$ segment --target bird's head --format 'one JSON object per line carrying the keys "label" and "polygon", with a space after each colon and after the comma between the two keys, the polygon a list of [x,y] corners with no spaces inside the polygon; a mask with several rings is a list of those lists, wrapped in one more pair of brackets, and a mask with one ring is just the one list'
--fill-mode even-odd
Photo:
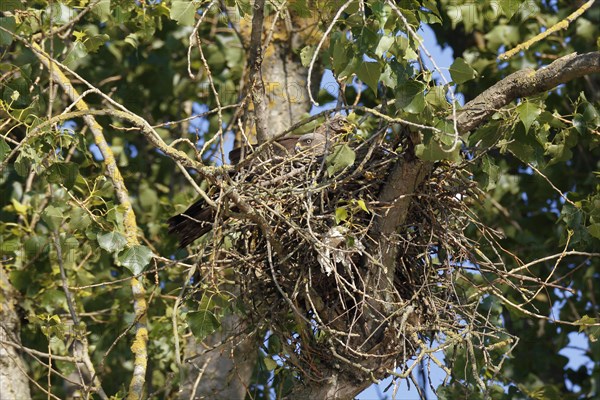
{"label": "bird's head", "polygon": [[350,131],[354,130],[355,126],[342,115],[336,115],[316,130],[329,131],[329,134],[337,135],[350,132]]}
{"label": "bird's head", "polygon": [[340,115],[337,115],[320,126],[313,132],[305,134],[299,137],[295,145],[295,154],[302,153],[313,156],[319,156],[325,154],[328,147],[337,140],[340,135],[352,131],[354,127],[346,118]]}
{"label": "bird's head", "polygon": [[296,154],[301,153],[308,155],[316,156],[324,154],[326,148],[327,140],[326,136],[315,131],[310,133],[305,134],[299,137],[295,145],[295,150],[294,148]]}

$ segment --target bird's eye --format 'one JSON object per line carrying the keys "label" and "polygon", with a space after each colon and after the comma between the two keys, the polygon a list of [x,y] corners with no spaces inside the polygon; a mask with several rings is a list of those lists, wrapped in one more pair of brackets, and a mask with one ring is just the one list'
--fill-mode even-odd
{"label": "bird's eye", "polygon": [[305,142],[307,144],[311,144],[312,143],[312,139],[306,139]]}

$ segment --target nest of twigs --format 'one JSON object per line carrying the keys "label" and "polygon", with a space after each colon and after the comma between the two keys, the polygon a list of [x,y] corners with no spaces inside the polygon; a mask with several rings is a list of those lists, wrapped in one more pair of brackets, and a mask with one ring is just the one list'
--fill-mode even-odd
{"label": "nest of twigs", "polygon": [[[331,156],[314,158],[298,156],[279,160],[255,161],[240,169],[232,178],[229,190],[252,209],[252,214],[241,214],[223,190],[217,219],[221,226],[203,246],[206,261],[232,272],[241,290],[237,295],[244,305],[250,325],[259,324],[282,344],[280,356],[295,367],[295,373],[303,379],[323,379],[319,365],[325,364],[345,371],[358,380],[380,378],[390,373],[407,378],[415,364],[408,361],[435,360],[434,353],[446,347],[460,345],[466,340],[480,350],[485,348],[485,336],[493,335],[493,328],[477,310],[479,298],[470,298],[460,289],[461,270],[470,257],[464,232],[473,221],[465,204],[470,195],[470,184],[463,170],[441,162],[415,191],[407,218],[392,237],[375,237],[378,218],[384,217],[389,206],[379,201],[380,193],[392,167],[406,157],[408,142],[392,148],[382,134],[365,141],[345,143],[355,154],[354,164],[333,172]],[[395,271],[390,272],[381,262],[383,247],[392,245],[397,249]],[[473,330],[473,326],[481,326],[481,337]],[[341,149],[339,142],[330,152]]]}

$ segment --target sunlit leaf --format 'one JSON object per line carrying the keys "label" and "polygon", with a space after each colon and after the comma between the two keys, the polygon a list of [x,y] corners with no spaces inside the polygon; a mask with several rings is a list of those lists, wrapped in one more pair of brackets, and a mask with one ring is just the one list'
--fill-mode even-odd
{"label": "sunlit leaf", "polygon": [[337,207],[335,211],[335,216],[336,224],[338,224],[343,221],[346,221],[348,218],[348,213],[345,207]]}
{"label": "sunlit leaf", "polygon": [[196,12],[197,5],[197,1],[193,0],[174,0],[171,5],[170,18],[178,22],[178,24],[183,25],[190,26],[194,24]]}
{"label": "sunlit leaf", "polygon": [[262,359],[265,364],[265,366],[268,371],[272,371],[276,369],[278,365],[277,364],[273,359],[269,357],[266,357]]}
{"label": "sunlit leaf", "polygon": [[300,55],[301,61],[303,66],[307,67],[310,63],[314,54],[316,48],[312,46],[306,46],[301,50]]}
{"label": "sunlit leaf", "polygon": [[[1,26],[8,31],[14,32],[16,28],[16,22],[13,16],[9,17],[0,17],[0,26]],[[8,32],[4,30],[0,30],[0,46],[7,46],[11,44],[13,40],[13,36]]]}
{"label": "sunlit leaf", "polygon": [[10,147],[5,140],[1,137],[0,138],[0,162],[4,161],[4,160],[11,150]]}

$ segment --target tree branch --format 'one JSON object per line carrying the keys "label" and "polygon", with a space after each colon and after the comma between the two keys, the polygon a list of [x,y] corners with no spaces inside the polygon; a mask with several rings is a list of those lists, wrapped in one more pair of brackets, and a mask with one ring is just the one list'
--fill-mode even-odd
{"label": "tree branch", "polygon": [[499,109],[505,106],[517,98],[530,96],[544,92],[554,88],[559,85],[580,77],[594,73],[600,73],[600,52],[591,52],[579,55],[575,53],[562,57],[545,67],[537,70],[527,69],[515,72],[487,89],[474,99],[466,104],[459,112],[457,123],[459,131],[463,133],[474,130],[482,124]]}
{"label": "tree branch", "polygon": [[[593,73],[600,72],[600,52],[593,52],[580,55],[573,54],[560,58],[549,65],[536,71],[529,69],[522,70],[514,73],[490,87],[466,105],[458,114],[457,125],[460,132],[468,132],[483,124],[499,109],[505,106],[517,98],[530,96],[550,90],[563,83]],[[375,236],[380,238],[379,243],[381,247],[381,261],[388,270],[385,274],[391,282],[394,275],[394,263],[398,249],[389,240],[390,235],[395,232],[405,219],[412,201],[412,195],[416,189],[426,178],[433,168],[433,163],[415,159],[406,159],[401,160],[394,166],[380,195],[379,201],[389,205],[386,213],[378,218],[375,228]]]}
{"label": "tree branch", "polygon": [[[138,229],[132,204],[128,192],[112,151],[106,140],[102,128],[91,114],[82,116],[92,133],[95,142],[104,158],[106,167],[106,174],[110,178],[117,197],[124,210],[124,231],[128,246],[138,245]],[[133,294],[135,315],[138,320],[136,327],[135,338],[131,348],[135,356],[133,376],[130,385],[129,399],[140,399],[143,394],[147,363],[147,349],[148,333],[146,320],[147,306],[145,299],[145,289],[139,279],[133,278],[131,284]],[[31,47],[39,60],[46,67],[53,78],[74,103],[76,108],[80,111],[89,111],[88,105],[80,96],[78,92],[53,58],[42,50],[38,44],[34,42]]]}

